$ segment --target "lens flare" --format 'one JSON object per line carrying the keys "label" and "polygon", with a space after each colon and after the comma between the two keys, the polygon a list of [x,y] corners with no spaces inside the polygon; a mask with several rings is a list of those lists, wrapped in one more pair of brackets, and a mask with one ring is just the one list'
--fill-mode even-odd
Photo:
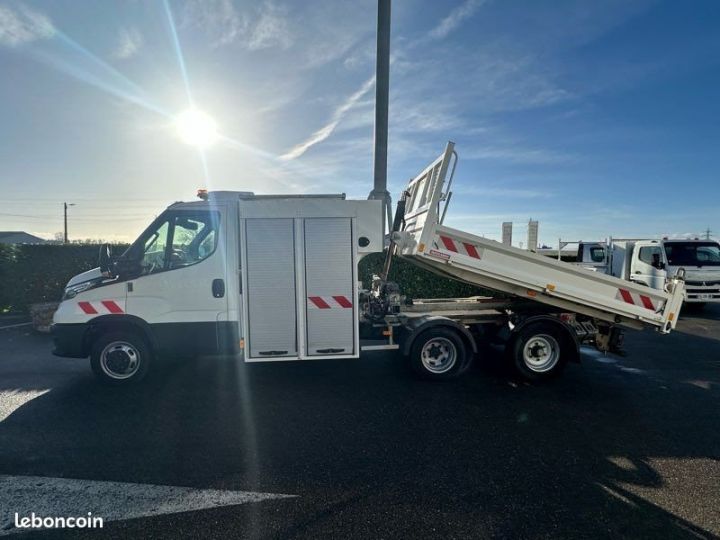
{"label": "lens flare", "polygon": [[189,109],[177,115],[175,122],[175,127],[180,138],[187,144],[200,148],[207,148],[215,143],[219,137],[215,120],[207,114],[197,109]]}

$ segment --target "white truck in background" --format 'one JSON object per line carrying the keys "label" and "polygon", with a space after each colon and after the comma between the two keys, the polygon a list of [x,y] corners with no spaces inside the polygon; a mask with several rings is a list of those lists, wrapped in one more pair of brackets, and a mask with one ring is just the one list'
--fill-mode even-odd
{"label": "white truck in background", "polygon": [[657,289],[664,289],[667,279],[676,275],[681,268],[684,272],[686,289],[686,303],[701,306],[707,303],[720,303],[720,243],[713,240],[672,238],[664,238],[660,240],[612,238],[603,242],[578,242],[577,264],[587,269],[604,273]]}

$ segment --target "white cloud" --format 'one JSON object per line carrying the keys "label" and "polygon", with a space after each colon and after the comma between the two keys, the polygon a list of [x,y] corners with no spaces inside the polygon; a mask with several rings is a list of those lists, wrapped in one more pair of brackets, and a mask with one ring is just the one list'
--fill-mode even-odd
{"label": "white cloud", "polygon": [[144,40],[142,35],[137,28],[131,27],[133,28],[123,28],[120,30],[118,43],[113,54],[116,58],[123,59],[127,59],[137,54],[143,46]]}
{"label": "white cloud", "polygon": [[187,3],[184,19],[185,23],[198,26],[213,37],[213,46],[219,46],[237,43],[249,50],[258,50],[275,47],[287,48],[293,43],[292,34],[290,30],[287,9],[270,1],[264,1],[251,12],[241,12],[234,5],[231,0],[193,0]]}
{"label": "white cloud", "polygon": [[51,37],[55,34],[55,29],[49,17],[39,12],[32,10],[25,6],[20,6],[16,11],[6,6],[0,6],[0,45],[14,47],[35,41],[41,39],[46,39]]}
{"label": "white cloud", "polygon": [[236,10],[231,0],[192,0],[187,3],[185,13],[185,22],[203,28],[208,34],[212,34],[214,38],[213,45],[218,46],[228,44],[233,42],[239,37],[246,33],[249,23],[248,19]]}
{"label": "white cloud", "polygon": [[286,10],[269,2],[265,2],[261,6],[257,20],[251,24],[252,28],[247,37],[246,45],[249,50],[256,50],[274,47],[287,48],[292,44],[292,38],[290,34]]}
{"label": "white cloud", "polygon": [[485,0],[464,0],[463,3],[454,9],[435,27],[429,32],[429,36],[433,39],[443,39],[451,32],[457,28],[464,20],[472,16],[485,2]]}
{"label": "white cloud", "polygon": [[376,77],[372,76],[354,93],[341,105],[335,110],[332,116],[331,121],[315,132],[304,141],[296,145],[287,152],[281,156],[281,159],[288,160],[296,159],[302,155],[311,147],[327,139],[335,130],[338,125],[345,116],[355,105],[374,85]]}
{"label": "white cloud", "polygon": [[393,116],[390,129],[395,132],[409,133],[413,134],[422,133],[447,132],[459,129],[464,125],[464,120],[445,105],[440,105],[432,102],[419,99],[405,99],[398,95],[393,104]]}
{"label": "white cloud", "polygon": [[528,188],[502,187],[491,187],[469,186],[465,185],[453,188],[453,191],[458,195],[478,196],[487,197],[522,199],[526,199],[549,198],[557,194],[550,190],[540,190]]}
{"label": "white cloud", "polygon": [[470,160],[494,160],[513,163],[534,164],[556,164],[573,160],[572,156],[546,149],[532,148],[528,148],[520,146],[511,146],[503,147],[479,145],[474,148],[467,148],[463,153],[464,158]]}
{"label": "white cloud", "polygon": [[343,62],[344,67],[350,70],[364,69],[369,65],[374,65],[375,57],[375,43],[371,40],[367,40],[365,43],[351,51],[344,59]]}

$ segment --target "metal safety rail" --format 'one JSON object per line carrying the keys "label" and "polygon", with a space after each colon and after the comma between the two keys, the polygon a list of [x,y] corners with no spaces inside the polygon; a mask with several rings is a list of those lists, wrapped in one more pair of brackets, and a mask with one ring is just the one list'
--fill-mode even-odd
{"label": "metal safety rail", "polygon": [[611,323],[636,328],[651,326],[664,333],[670,332],[676,325],[684,296],[684,282],[679,276],[669,280],[665,292],[588,270],[442,225],[450,195],[443,191],[445,177],[453,157],[457,160],[453,143],[449,142],[444,153],[408,184],[406,192],[404,223],[393,237],[398,247],[398,254],[431,271],[454,279],[532,300]]}

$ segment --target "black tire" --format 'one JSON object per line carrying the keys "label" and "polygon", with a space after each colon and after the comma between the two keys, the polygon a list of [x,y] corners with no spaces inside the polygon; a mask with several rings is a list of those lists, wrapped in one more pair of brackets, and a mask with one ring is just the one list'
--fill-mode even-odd
{"label": "black tire", "polygon": [[509,359],[514,370],[522,377],[528,380],[544,380],[556,377],[563,371],[569,356],[568,345],[568,338],[561,330],[551,323],[543,322],[536,322],[522,328],[512,339],[507,348]]}
{"label": "black tire", "polygon": [[98,380],[105,384],[116,386],[123,386],[135,384],[144,378],[147,373],[153,358],[152,350],[143,336],[136,332],[125,330],[113,331],[100,335],[95,341],[91,349],[90,361],[92,370]]}
{"label": "black tire", "polygon": [[408,359],[413,372],[424,379],[433,380],[449,380],[459,376],[469,369],[472,361],[472,355],[468,354],[467,346],[458,331],[445,327],[438,327],[425,330],[413,340]]}

